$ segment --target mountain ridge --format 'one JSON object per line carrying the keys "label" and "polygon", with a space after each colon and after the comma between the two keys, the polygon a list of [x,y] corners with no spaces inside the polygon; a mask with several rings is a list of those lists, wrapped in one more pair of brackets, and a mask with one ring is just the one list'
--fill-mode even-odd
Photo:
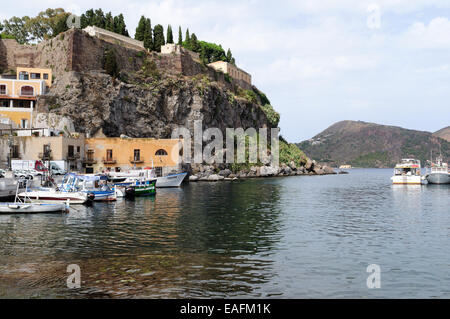
{"label": "mountain ridge", "polygon": [[311,139],[295,144],[305,152],[307,156],[321,163],[336,166],[347,164],[357,167],[391,167],[402,158],[407,157],[412,157],[420,159],[424,165],[430,158],[431,150],[435,155],[441,150],[445,160],[450,159],[450,142],[437,136],[430,132],[407,129],[401,127],[385,125],[360,121],[352,121],[346,120],[335,123]]}

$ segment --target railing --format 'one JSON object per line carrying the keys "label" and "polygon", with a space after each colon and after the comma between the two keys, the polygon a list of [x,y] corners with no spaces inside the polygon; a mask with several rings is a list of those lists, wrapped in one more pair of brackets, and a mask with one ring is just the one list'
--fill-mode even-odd
{"label": "railing", "polygon": [[105,164],[116,164],[117,162],[115,158],[103,158],[102,161]]}
{"label": "railing", "polygon": [[74,154],[68,154],[67,156],[67,160],[75,160],[80,158],[80,154],[78,153]]}
{"label": "railing", "polygon": [[90,165],[98,163],[96,162],[98,161],[92,158],[87,158],[83,160],[83,163],[86,164]]}
{"label": "railing", "polygon": [[44,155],[44,153],[39,153],[38,155],[39,159],[46,161],[51,160],[53,159],[51,155],[47,156]]}
{"label": "railing", "polygon": [[139,158],[134,157],[130,157],[130,162],[134,164],[143,163],[144,163],[144,160]]}

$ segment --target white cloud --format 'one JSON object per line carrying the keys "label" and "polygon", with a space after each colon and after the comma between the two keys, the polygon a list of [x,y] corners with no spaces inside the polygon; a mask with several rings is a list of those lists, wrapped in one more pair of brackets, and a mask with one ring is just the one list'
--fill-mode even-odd
{"label": "white cloud", "polygon": [[407,46],[415,48],[425,48],[429,49],[450,48],[450,22],[447,18],[443,17],[438,17],[431,20],[429,24],[427,25],[422,22],[417,22],[413,23],[405,33],[402,39],[401,38],[401,43]]}

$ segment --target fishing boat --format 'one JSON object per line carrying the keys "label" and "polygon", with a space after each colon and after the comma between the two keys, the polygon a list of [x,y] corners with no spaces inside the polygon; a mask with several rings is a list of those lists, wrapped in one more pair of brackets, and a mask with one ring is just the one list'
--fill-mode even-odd
{"label": "fishing boat", "polygon": [[136,181],[125,187],[125,196],[129,198],[133,198],[137,196],[151,196],[156,194],[156,180],[136,180]]}
{"label": "fishing boat", "polygon": [[26,202],[30,200],[26,194],[26,192],[22,199],[18,194],[19,190],[19,185],[17,185],[15,199],[13,203],[0,203],[0,214],[25,214],[48,213],[53,213],[68,212],[69,208],[69,202],[59,203]]}
{"label": "fishing boat", "polygon": [[440,157],[437,157],[435,162],[431,162],[431,167],[429,173],[426,174],[425,177],[429,184],[450,184],[450,175],[448,167],[448,164],[443,162],[443,160],[442,156],[438,156]]}
{"label": "fishing boat", "polygon": [[51,203],[65,202],[69,202],[71,204],[84,204],[89,201],[93,200],[95,195],[81,192],[72,192],[62,191],[57,188],[37,188],[35,189],[31,189],[21,193],[18,196],[22,198],[28,197],[32,202]]}
{"label": "fishing boat", "polygon": [[94,201],[116,201],[117,199],[115,188],[114,186],[112,187],[107,183],[108,179],[105,175],[79,175],[72,173],[68,173],[70,174],[66,174],[61,185],[61,189],[68,191],[81,192],[85,193],[92,196]]}
{"label": "fishing boat", "polygon": [[393,184],[414,184],[419,185],[423,183],[421,172],[421,164],[419,160],[413,159],[402,159],[400,163],[396,164],[394,170],[394,174],[391,178]]}

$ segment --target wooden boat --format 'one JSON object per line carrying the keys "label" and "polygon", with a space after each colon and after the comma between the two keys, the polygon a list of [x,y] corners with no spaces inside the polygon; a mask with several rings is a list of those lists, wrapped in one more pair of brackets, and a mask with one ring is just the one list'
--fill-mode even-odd
{"label": "wooden boat", "polygon": [[156,194],[156,180],[136,180],[135,182],[130,185],[126,186],[125,191],[125,196],[129,198],[132,198],[138,196],[151,196]]}
{"label": "wooden boat", "polygon": [[111,187],[107,183],[108,178],[103,175],[79,175],[71,173],[65,176],[62,183],[61,188],[66,190],[73,191],[80,191],[88,194],[89,195],[94,195],[93,200],[96,201],[116,201],[117,199],[115,187]]}

